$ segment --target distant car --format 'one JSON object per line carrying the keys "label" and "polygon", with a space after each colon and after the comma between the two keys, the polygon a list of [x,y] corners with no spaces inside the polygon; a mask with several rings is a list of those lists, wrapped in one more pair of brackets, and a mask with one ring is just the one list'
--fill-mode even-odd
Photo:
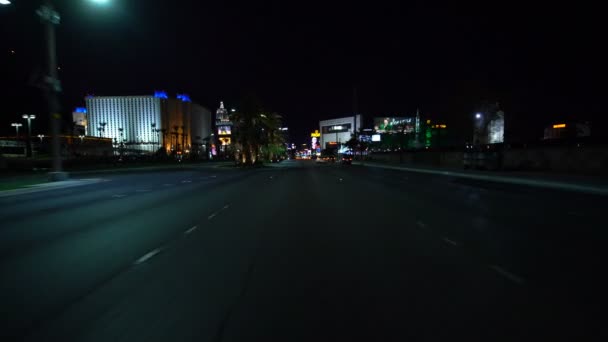
{"label": "distant car", "polygon": [[352,156],[348,155],[343,155],[341,160],[341,164],[348,165],[352,164]]}

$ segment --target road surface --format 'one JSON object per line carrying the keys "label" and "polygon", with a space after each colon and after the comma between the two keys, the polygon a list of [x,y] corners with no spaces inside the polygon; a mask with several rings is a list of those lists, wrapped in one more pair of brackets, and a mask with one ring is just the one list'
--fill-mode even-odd
{"label": "road surface", "polygon": [[104,182],[60,190],[0,198],[0,298],[2,314],[2,341],[311,341],[315,340],[424,341],[489,341],[592,340],[602,326],[603,259],[606,240],[605,225],[606,198],[587,195],[356,166],[318,165],[308,161],[287,161],[272,167],[254,170],[208,169],[103,175]]}

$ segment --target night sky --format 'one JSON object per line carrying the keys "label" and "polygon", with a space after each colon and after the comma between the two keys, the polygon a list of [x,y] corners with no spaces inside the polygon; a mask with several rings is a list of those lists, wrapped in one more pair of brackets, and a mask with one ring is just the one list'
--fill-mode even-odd
{"label": "night sky", "polygon": [[[110,0],[111,4],[102,8],[84,0],[55,0],[63,19],[58,31],[58,57],[63,88],[62,103],[65,112],[84,104],[84,95],[129,95],[152,94],[155,89],[191,94],[192,99],[214,111],[222,99],[232,107],[246,94],[256,94],[267,108],[283,115],[296,143],[308,142],[308,133],[318,127],[318,120],[351,115],[353,108],[353,87],[357,87],[359,111],[369,118],[376,116],[410,116],[419,107],[423,117],[448,123],[451,130],[465,138],[471,128],[471,116],[482,101],[500,102],[507,115],[508,136],[538,141],[544,125],[568,119],[593,121],[592,134],[603,134],[601,126],[606,124],[603,87],[605,67],[603,26],[598,8],[569,3],[567,7],[555,2],[486,1],[482,2],[451,1],[448,5],[432,1],[408,2],[358,1],[341,2],[249,1],[242,3],[224,1]],[[45,114],[40,91],[31,85],[42,67],[42,31],[34,12],[39,2],[34,0],[13,0],[14,6],[0,8],[0,29],[2,106],[0,135],[13,133],[10,122],[18,120],[23,113]],[[36,120],[34,130],[42,125],[44,120]]]}

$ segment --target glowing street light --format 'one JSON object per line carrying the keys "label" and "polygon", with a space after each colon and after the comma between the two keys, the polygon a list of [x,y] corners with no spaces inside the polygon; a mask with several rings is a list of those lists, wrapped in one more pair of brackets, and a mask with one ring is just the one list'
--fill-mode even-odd
{"label": "glowing street light", "polygon": [[41,144],[43,142],[43,138],[46,136],[43,134],[38,134],[37,136],[40,140]]}
{"label": "glowing street light", "polygon": [[22,125],[21,123],[11,123],[11,126],[15,127],[16,131],[16,137],[18,140],[19,136],[19,127],[23,126]]}
{"label": "glowing street light", "polygon": [[12,3],[8,0],[0,0],[0,5],[9,5]]}
{"label": "glowing street light", "polygon": [[477,113],[475,116],[476,119],[481,119],[482,115],[481,113]]}

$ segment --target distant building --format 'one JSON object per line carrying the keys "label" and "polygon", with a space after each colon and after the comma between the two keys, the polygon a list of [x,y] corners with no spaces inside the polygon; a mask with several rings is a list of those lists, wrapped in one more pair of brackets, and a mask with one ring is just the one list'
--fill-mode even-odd
{"label": "distant building", "polygon": [[562,123],[553,124],[545,128],[544,133],[543,140],[559,139],[563,139],[583,137],[587,137],[591,135],[591,124],[588,122],[583,123],[569,122]]}
{"label": "distant building", "polygon": [[88,127],[87,122],[87,114],[86,116],[87,111],[86,108],[81,107],[77,107],[72,114],[72,118],[74,125],[74,132],[70,132],[73,134],[80,135],[88,135],[87,128]]}
{"label": "distant building", "polygon": [[231,121],[230,114],[225,107],[223,102],[220,102],[220,106],[216,112],[216,126],[218,138],[217,141],[219,142],[221,151],[225,151],[227,146],[232,145],[232,132],[233,124]]}
{"label": "distant building", "polygon": [[134,149],[151,152],[162,146],[169,152],[189,151],[192,145],[193,139],[197,137],[208,138],[211,131],[211,113],[203,107],[192,102],[186,94],[179,94],[174,98],[169,98],[165,92],[155,92],[155,95],[127,96],[86,96],[86,130],[92,136],[110,138],[117,144],[123,143]]}
{"label": "distant building", "polygon": [[351,116],[340,118],[319,121],[319,130],[321,134],[319,141],[321,149],[334,149],[350,140],[355,131],[355,125],[358,129],[362,127],[361,125],[362,119],[360,114],[357,114],[355,122],[355,116]]}

